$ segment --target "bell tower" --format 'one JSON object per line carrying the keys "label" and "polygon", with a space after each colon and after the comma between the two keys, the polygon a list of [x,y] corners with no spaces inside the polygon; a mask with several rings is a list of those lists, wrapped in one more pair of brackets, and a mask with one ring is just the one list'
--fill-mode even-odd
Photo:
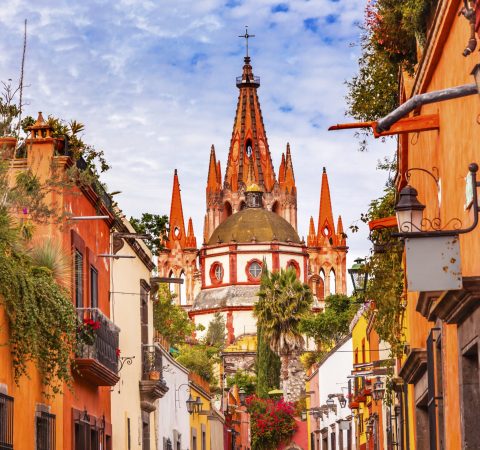
{"label": "bell tower", "polygon": [[207,209],[205,219],[204,240],[208,241],[215,229],[229,216],[243,209],[246,204],[245,194],[248,174],[252,169],[254,181],[263,191],[263,206],[283,217],[297,230],[297,197],[290,146],[288,143],[285,155],[283,153],[278,182],[276,177],[264,124],[257,90],[260,86],[260,78],[254,75],[248,51],[244,59],[242,75],[236,78],[236,83],[239,93],[224,178],[222,186],[220,164],[216,159],[215,148],[211,147],[206,194]]}

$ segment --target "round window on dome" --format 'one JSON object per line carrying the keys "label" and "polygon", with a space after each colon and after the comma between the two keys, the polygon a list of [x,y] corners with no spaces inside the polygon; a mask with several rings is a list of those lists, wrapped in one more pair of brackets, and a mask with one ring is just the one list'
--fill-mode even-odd
{"label": "round window on dome", "polygon": [[210,271],[210,277],[212,284],[220,284],[223,280],[224,272],[222,264],[218,262],[212,264]]}
{"label": "round window on dome", "polygon": [[262,272],[262,268],[261,264],[257,261],[252,261],[248,266],[248,272],[251,277],[252,278],[256,280],[260,278]]}

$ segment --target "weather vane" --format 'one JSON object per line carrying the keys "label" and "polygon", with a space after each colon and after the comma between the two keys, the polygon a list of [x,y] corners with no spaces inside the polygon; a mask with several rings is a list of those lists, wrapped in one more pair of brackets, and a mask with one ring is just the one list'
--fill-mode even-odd
{"label": "weather vane", "polygon": [[251,38],[255,37],[255,35],[252,35],[248,33],[248,26],[245,26],[245,33],[244,35],[240,35],[237,37],[244,38],[246,41],[246,57],[248,57],[248,39]]}

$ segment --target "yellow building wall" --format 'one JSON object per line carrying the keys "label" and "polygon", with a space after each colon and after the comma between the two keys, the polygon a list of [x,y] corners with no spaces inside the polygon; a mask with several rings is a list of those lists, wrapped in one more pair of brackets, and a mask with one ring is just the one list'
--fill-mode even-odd
{"label": "yellow building wall", "polygon": [[[364,315],[360,315],[352,330],[352,341],[353,353],[352,364],[370,362],[370,345],[367,336],[367,321]],[[360,401],[359,407],[355,415],[355,419],[357,422],[357,436],[359,449],[361,445],[366,446],[367,440],[365,422],[369,417],[369,412],[366,403]],[[362,419],[364,423],[362,428],[359,427],[359,418],[360,414],[363,414]],[[358,360],[355,362],[355,355],[358,355]],[[362,352],[362,343],[364,346],[364,352]],[[352,387],[352,393],[353,391],[353,385]],[[364,430],[361,433],[360,430]]]}
{"label": "yellow building wall", "polygon": [[[197,441],[196,448],[198,450],[219,450],[211,448],[211,437],[210,422],[206,413],[210,410],[210,396],[206,394],[204,390],[192,383],[191,382],[190,387],[191,396],[195,400],[200,397],[203,413],[194,412],[190,416],[190,426],[191,430],[190,437],[190,449],[193,449],[193,430],[196,430]],[[205,449],[202,449],[202,424],[205,428],[205,436],[206,444]]]}

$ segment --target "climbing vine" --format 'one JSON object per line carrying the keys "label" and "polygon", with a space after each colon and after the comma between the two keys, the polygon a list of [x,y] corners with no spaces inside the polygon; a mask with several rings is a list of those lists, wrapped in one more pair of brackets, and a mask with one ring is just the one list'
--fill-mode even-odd
{"label": "climbing vine", "polygon": [[404,70],[413,74],[417,62],[417,47],[421,49],[425,45],[429,21],[433,14],[438,0],[368,0],[365,15],[360,42],[361,48],[361,54],[359,60],[359,73],[347,83],[349,91],[347,97],[348,108],[347,113],[358,120],[365,121],[373,121],[387,114],[398,105],[398,89],[399,71]]}
{"label": "climbing vine", "polygon": [[5,209],[0,209],[0,302],[4,307],[8,324],[8,342],[12,358],[15,382],[18,383],[21,377],[28,374],[28,365],[32,361],[42,373],[42,382],[45,387],[45,396],[61,392],[64,381],[68,386],[71,380],[70,359],[75,347],[77,322],[75,311],[68,292],[56,282],[50,269],[33,265],[22,247],[19,238],[19,232]]}

